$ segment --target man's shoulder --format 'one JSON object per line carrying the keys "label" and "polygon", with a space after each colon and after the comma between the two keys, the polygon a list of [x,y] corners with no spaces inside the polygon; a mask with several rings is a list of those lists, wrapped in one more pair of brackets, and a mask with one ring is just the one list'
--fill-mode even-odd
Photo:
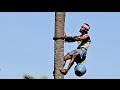
{"label": "man's shoulder", "polygon": [[87,39],[90,40],[90,38],[89,34],[85,34],[85,37],[89,38]]}

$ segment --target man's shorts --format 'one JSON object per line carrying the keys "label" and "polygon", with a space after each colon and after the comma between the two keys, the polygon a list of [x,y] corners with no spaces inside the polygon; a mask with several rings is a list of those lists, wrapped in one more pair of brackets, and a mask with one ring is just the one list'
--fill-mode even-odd
{"label": "man's shorts", "polygon": [[85,60],[87,52],[87,50],[83,48],[79,48],[81,49],[76,49],[68,53],[70,55],[72,55],[77,52],[78,53],[80,54],[80,58],[79,59],[83,61],[84,60]]}

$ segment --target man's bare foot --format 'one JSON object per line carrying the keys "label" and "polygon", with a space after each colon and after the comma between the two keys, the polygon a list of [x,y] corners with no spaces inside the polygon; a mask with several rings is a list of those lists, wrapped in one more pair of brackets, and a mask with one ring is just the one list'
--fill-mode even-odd
{"label": "man's bare foot", "polygon": [[65,75],[67,74],[68,70],[66,69],[60,69],[60,72]]}

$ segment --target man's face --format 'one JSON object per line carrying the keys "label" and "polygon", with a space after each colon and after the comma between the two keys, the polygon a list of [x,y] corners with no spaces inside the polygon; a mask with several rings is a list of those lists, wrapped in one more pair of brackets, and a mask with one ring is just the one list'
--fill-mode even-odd
{"label": "man's face", "polygon": [[83,33],[83,32],[87,29],[83,26],[82,25],[79,32]]}
{"label": "man's face", "polygon": [[83,33],[84,32],[90,28],[85,24],[83,25],[82,25],[79,32]]}

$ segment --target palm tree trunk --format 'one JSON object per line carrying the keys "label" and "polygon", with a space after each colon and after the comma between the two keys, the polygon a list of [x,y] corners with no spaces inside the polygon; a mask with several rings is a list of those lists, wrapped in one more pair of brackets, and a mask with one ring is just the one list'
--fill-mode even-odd
{"label": "palm tree trunk", "polygon": [[[64,40],[60,39],[58,39],[54,41],[54,79],[64,79],[64,75],[62,74],[61,73],[59,69],[60,67],[61,69],[64,63],[63,59],[64,55]],[[64,31],[65,17],[65,12],[55,12],[55,34],[54,32],[56,38],[57,37],[63,37],[64,35]]]}

